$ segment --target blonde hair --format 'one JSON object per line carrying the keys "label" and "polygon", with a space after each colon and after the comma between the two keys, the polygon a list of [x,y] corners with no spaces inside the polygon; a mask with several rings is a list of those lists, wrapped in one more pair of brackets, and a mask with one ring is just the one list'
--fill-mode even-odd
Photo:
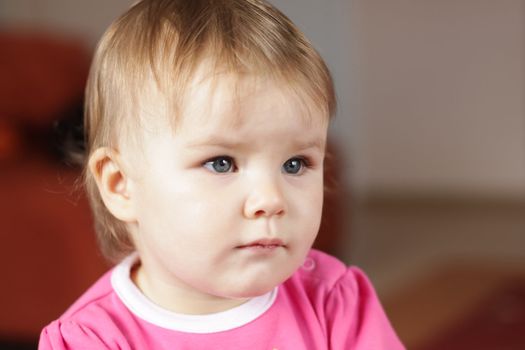
{"label": "blonde hair", "polygon": [[105,207],[93,177],[87,169],[87,163],[93,151],[100,147],[115,147],[115,141],[124,126],[131,130],[138,125],[139,119],[137,106],[146,87],[145,81],[153,81],[176,111],[180,111],[186,89],[200,66],[205,62],[211,65],[211,72],[223,72],[270,77],[289,87],[322,111],[328,118],[334,114],[335,99],[332,79],[324,61],[304,36],[287,17],[274,7],[263,0],[144,0],[137,3],[111,25],[100,40],[95,54],[87,84],[85,112],[86,154],[84,177],[86,189],[92,206],[98,239],[103,253],[109,260],[118,261],[134,249],[132,241],[124,223],[115,218]]}

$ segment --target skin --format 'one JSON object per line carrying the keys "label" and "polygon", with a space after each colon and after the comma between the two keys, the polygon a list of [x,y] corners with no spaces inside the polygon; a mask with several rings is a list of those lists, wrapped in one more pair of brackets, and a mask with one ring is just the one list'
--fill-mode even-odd
{"label": "skin", "polygon": [[[132,279],[147,297],[165,309],[184,314],[204,314],[222,311],[239,305],[252,297],[264,294],[287,279],[303,262],[318,232],[323,202],[323,163],[327,130],[327,116],[313,108],[307,108],[294,96],[282,90],[274,82],[243,78],[235,96],[230,92],[235,90],[231,79],[224,79],[212,89],[210,80],[198,80],[189,92],[183,118],[174,131],[167,118],[152,119],[140,133],[140,157],[123,147],[120,152],[104,148],[95,151],[89,163],[106,205],[115,216],[127,223],[140,257],[140,262],[133,271]],[[145,119],[166,111],[160,98],[149,100],[143,111]],[[267,240],[267,245],[249,245],[260,240]]]}

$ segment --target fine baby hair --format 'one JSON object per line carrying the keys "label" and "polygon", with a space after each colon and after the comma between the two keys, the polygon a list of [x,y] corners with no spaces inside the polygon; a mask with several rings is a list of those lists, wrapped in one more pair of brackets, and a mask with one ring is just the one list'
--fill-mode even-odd
{"label": "fine baby hair", "polygon": [[[323,60],[304,36],[287,17],[267,2],[258,0],[145,0],[137,3],[110,26],[100,41],[92,65],[86,91],[85,125],[87,159],[98,147],[118,148],[119,142],[133,140],[134,130],[149,122],[140,115],[141,105],[152,90],[158,90],[170,105],[166,116],[157,116],[171,119],[174,128],[183,116],[186,89],[202,68],[210,79],[219,79],[229,72],[238,77],[249,75],[255,77],[271,79],[297,95],[308,105],[312,105],[322,110],[327,118],[334,114],[335,98],[332,80]],[[134,247],[124,224],[109,213],[101,198],[96,183],[85,165],[85,183],[94,214],[99,243],[105,256],[112,261],[118,261],[133,251]]]}

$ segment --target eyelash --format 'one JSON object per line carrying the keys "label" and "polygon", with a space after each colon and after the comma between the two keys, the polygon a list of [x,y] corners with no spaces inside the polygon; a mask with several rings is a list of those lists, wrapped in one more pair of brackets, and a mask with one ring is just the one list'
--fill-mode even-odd
{"label": "eyelash", "polygon": [[[237,166],[236,168],[235,162],[233,158],[229,156],[221,155],[222,156],[217,156],[209,159],[202,163],[202,166],[206,168],[210,171],[217,174],[226,174],[237,171]],[[296,173],[287,173],[290,175],[294,175],[296,176],[301,175],[307,170],[313,168],[312,162],[308,157],[304,156],[295,156],[288,159],[283,163],[282,168],[288,162],[292,160],[299,160],[301,163],[301,169]],[[213,163],[219,160],[226,160],[230,162],[230,168],[223,172],[217,171],[213,167]],[[208,168],[207,165],[208,165],[213,168]],[[230,169],[233,168],[233,171]]]}

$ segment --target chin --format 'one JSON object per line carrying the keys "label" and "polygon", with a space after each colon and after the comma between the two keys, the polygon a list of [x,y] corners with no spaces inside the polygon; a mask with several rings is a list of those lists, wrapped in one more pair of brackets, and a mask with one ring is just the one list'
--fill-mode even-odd
{"label": "chin", "polygon": [[273,290],[277,286],[281,284],[283,280],[279,279],[275,279],[275,280],[262,283],[259,281],[252,283],[249,285],[245,285],[244,288],[239,288],[236,292],[236,298],[251,298],[260,296],[265,294]]}

